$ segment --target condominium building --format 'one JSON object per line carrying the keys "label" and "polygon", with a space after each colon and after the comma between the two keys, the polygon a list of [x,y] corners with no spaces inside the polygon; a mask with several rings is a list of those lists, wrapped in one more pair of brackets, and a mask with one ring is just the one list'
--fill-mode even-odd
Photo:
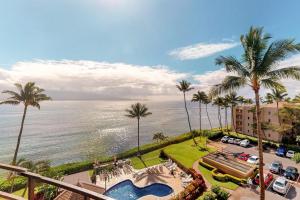
{"label": "condominium building", "polygon": [[[257,137],[257,133],[255,128],[256,118],[255,105],[244,105],[240,106],[236,106],[233,112],[233,117],[232,124],[234,128],[235,126],[236,132],[244,134],[251,136]],[[268,123],[274,125],[279,125],[276,102],[272,104],[265,104],[261,105],[261,121],[264,123]],[[281,134],[274,130],[268,129],[264,130],[263,131],[263,138],[269,140],[279,142],[282,140],[282,134]],[[279,108],[281,108],[284,104],[285,103],[279,103]]]}

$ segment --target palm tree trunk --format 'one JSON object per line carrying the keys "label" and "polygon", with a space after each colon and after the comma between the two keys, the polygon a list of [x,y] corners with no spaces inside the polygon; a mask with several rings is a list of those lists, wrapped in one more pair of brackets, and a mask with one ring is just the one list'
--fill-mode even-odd
{"label": "palm tree trunk", "polygon": [[233,114],[234,110],[234,106],[232,104],[231,109],[231,122],[234,132],[236,132],[235,124],[234,117],[234,112]]}
{"label": "palm tree trunk", "polygon": [[27,111],[27,107],[26,104],[24,108],[23,115],[21,125],[18,137],[17,144],[14,155],[12,163],[12,165],[15,165],[17,160],[17,157],[18,153],[21,140],[23,130],[24,124],[25,119]]}
{"label": "palm tree trunk", "polygon": [[194,133],[192,131],[190,120],[188,111],[186,103],[186,97],[185,92],[183,92],[184,96],[184,102],[185,108],[187,115],[188,122],[190,133],[192,133],[192,137],[195,144],[196,145],[197,145],[194,135]]}
{"label": "palm tree trunk", "polygon": [[265,200],[265,186],[264,181],[263,164],[263,155],[262,140],[261,125],[260,114],[260,110],[259,93],[259,89],[255,90],[256,111],[256,124],[258,137],[258,141],[259,159],[259,170],[260,188],[260,200]]}
{"label": "palm tree trunk", "polygon": [[200,139],[201,141],[202,134],[202,130],[201,117],[202,119],[201,113],[202,115],[201,110],[201,101],[199,101],[199,124],[200,128],[199,126],[200,130],[199,128],[200,132]]}
{"label": "palm tree trunk", "polygon": [[276,101],[277,111],[278,120],[280,127],[281,125],[281,124],[279,112],[279,103],[280,102]]}
{"label": "palm tree trunk", "polygon": [[138,156],[140,156],[140,132],[139,134],[140,130],[140,119],[138,116]]}
{"label": "palm tree trunk", "polygon": [[222,132],[222,122],[220,110],[220,106],[218,106],[218,117],[220,129]]}
{"label": "palm tree trunk", "polygon": [[207,104],[205,104],[206,106],[206,111],[208,119],[211,129],[212,129],[212,125],[211,122],[208,111],[207,106]]}
{"label": "palm tree trunk", "polygon": [[228,112],[227,107],[225,107],[225,122],[227,131],[229,134],[228,120],[228,115],[227,117],[228,113],[227,110]]}

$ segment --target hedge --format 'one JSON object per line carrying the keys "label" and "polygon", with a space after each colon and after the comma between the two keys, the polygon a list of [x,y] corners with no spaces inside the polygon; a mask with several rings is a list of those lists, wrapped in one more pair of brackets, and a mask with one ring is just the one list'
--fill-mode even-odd
{"label": "hedge", "polygon": [[[26,186],[27,178],[23,177],[16,177],[14,180],[14,187],[13,191],[19,190],[25,187]],[[8,192],[8,194],[11,190],[11,183],[9,181],[5,180],[3,180],[0,184],[0,191]]]}
{"label": "hedge", "polygon": [[239,185],[242,185],[247,183],[247,180],[245,179],[238,178],[234,176],[228,174],[224,174],[218,173],[217,172],[218,169],[202,161],[199,161],[199,164],[204,167],[208,169],[209,171],[210,169],[212,173],[212,177],[216,180],[220,181],[221,182],[226,182],[230,181]]}

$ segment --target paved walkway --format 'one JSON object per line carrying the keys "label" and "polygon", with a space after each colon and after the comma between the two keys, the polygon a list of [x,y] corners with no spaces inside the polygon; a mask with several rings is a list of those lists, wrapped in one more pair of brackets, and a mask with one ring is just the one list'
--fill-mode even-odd
{"label": "paved walkway", "polygon": [[84,182],[91,183],[90,177],[89,176],[88,171],[83,171],[85,172],[82,172],[66,176],[64,176],[64,178],[63,182],[69,183],[74,185],[78,185],[77,184],[79,181]]}

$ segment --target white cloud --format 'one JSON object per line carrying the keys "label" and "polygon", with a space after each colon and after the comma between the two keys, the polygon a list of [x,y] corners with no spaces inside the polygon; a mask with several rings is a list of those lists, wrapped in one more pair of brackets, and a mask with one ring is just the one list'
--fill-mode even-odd
{"label": "white cloud", "polygon": [[12,88],[13,84],[17,82],[24,83],[28,81],[33,81],[46,90],[53,98],[60,99],[126,99],[145,98],[157,95],[166,96],[174,94],[176,82],[181,79],[185,78],[188,74],[174,72],[164,66],[139,66],[122,63],[115,63],[84,61],[76,61],[66,60],[60,61],[38,60],[33,62],[19,62],[12,66],[10,70],[0,69],[0,90]]}
{"label": "white cloud", "polygon": [[234,47],[238,45],[238,43],[231,42],[228,42],[224,43],[200,43],[188,46],[175,49],[170,52],[169,51],[169,55],[181,60],[187,60],[196,59],[209,56],[214,54]]}
{"label": "white cloud", "polygon": [[[194,80],[198,81],[197,86],[200,90],[209,91],[210,87],[214,85],[221,83],[225,76],[230,75],[229,73],[228,73],[223,69],[213,71],[209,71],[203,74],[193,76]],[[293,97],[295,95],[300,93],[300,81],[288,79],[284,79],[280,82],[286,87],[289,94],[289,96]],[[280,68],[292,66],[300,66],[300,54],[291,57],[279,63],[278,64],[278,68]],[[247,87],[240,90],[239,94],[253,99],[253,95],[250,87]],[[264,95],[266,91],[265,89],[262,89],[260,93]]]}

